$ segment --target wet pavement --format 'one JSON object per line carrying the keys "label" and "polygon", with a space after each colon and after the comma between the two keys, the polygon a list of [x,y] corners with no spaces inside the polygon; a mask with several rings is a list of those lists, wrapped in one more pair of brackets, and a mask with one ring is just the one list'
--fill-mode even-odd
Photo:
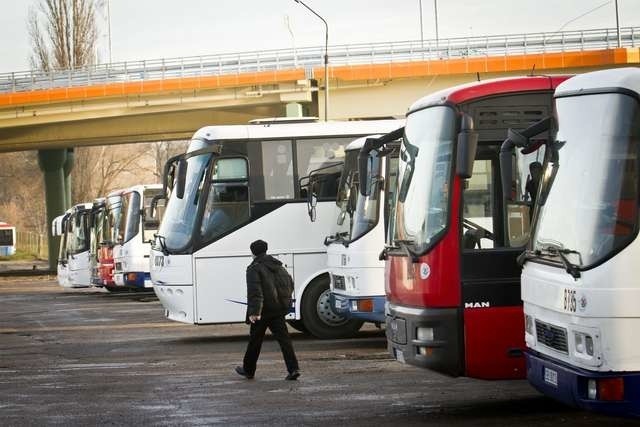
{"label": "wet pavement", "polygon": [[483,381],[448,377],[400,364],[387,357],[384,334],[370,326],[356,338],[344,340],[317,340],[298,333],[292,333],[303,375],[298,382],[284,381],[285,369],[277,344],[271,340],[265,341],[255,380],[247,381],[233,372],[243,355],[248,327],[244,325],[193,326],[166,321],[162,308],[153,294],[112,294],[100,289],[61,289],[54,281],[45,278],[0,278],[0,424],[4,426],[59,425],[359,425],[470,425],[593,426],[609,423],[633,425],[632,421],[606,417],[567,408],[540,395],[524,381]]}

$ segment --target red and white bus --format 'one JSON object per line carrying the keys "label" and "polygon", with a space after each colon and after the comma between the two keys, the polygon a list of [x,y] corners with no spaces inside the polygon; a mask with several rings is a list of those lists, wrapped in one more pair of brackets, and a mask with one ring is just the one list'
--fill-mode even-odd
{"label": "red and white bus", "polygon": [[[399,361],[451,375],[490,379],[525,378],[523,309],[520,294],[520,268],[515,258],[522,253],[529,236],[530,211],[534,198],[531,188],[536,179],[543,153],[536,152],[529,154],[514,152],[510,203],[504,203],[500,181],[500,147],[512,129],[523,130],[537,123],[536,132],[553,112],[553,91],[567,76],[528,76],[493,80],[462,85],[429,95],[416,102],[408,112],[401,148],[394,216],[391,220],[386,245],[381,257],[386,259],[386,328],[390,352]],[[539,132],[538,138],[546,140],[552,131]]]}

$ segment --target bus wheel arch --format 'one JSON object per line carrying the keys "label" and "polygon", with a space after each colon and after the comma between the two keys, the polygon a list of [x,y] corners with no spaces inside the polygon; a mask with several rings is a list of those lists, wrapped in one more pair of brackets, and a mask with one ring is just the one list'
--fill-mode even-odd
{"label": "bus wheel arch", "polygon": [[301,297],[300,309],[301,321],[310,334],[321,339],[326,339],[345,338],[353,336],[361,328],[363,321],[356,319],[348,319],[333,312],[330,302],[329,295],[329,274],[325,272],[312,279],[304,288]]}

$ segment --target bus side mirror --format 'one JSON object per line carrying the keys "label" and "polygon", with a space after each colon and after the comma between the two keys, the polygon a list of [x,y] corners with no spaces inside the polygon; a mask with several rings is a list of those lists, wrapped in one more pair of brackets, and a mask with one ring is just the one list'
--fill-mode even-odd
{"label": "bus side mirror", "polygon": [[479,136],[477,131],[463,129],[458,135],[456,166],[456,174],[463,179],[467,179],[471,178],[473,170],[473,166],[476,155]]}
{"label": "bus side mirror", "polygon": [[[166,200],[166,195],[164,194],[156,194],[151,200],[149,209],[149,213],[152,218],[156,218],[157,217],[156,212],[157,214],[157,207],[159,200]],[[143,211],[143,216],[144,214],[144,209]]]}
{"label": "bus side mirror", "polygon": [[358,157],[358,175],[360,179],[359,191],[362,196],[369,196],[369,183],[368,185],[369,161],[370,157],[367,152],[366,154],[361,151]]}
{"label": "bus side mirror", "polygon": [[317,195],[312,191],[309,192],[308,205],[308,212],[311,222],[315,222],[316,220],[317,214],[316,210],[317,202]]}
{"label": "bus side mirror", "polygon": [[177,198],[182,199],[184,196],[186,181],[187,165],[187,161],[183,158],[178,161],[176,185],[175,184],[176,196]]}

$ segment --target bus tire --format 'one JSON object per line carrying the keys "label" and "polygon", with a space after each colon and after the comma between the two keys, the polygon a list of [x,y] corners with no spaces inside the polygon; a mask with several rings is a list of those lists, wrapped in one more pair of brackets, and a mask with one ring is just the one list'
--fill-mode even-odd
{"label": "bus tire", "polygon": [[332,309],[329,297],[329,278],[328,274],[324,274],[311,282],[305,291],[302,300],[301,315],[302,313],[302,322],[311,335],[320,339],[327,339],[346,338],[351,337],[357,333],[364,322],[357,319],[348,319],[335,313]]}

